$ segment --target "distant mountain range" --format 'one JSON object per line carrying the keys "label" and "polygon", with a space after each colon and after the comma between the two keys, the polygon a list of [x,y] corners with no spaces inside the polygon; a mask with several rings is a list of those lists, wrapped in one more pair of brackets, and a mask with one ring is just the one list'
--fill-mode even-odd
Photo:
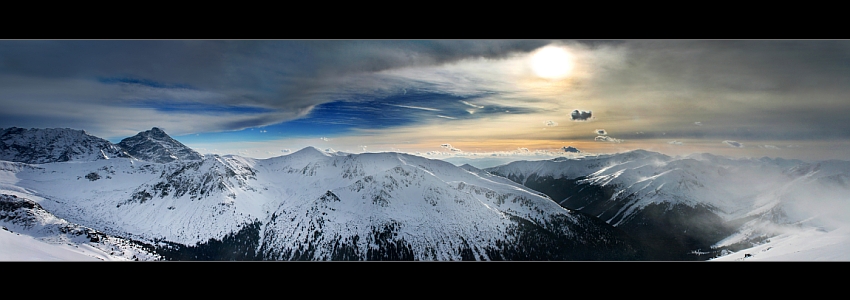
{"label": "distant mountain range", "polygon": [[179,160],[199,160],[204,157],[195,151],[170,137],[163,131],[156,127],[125,139],[115,145],[104,139],[90,135],[82,130],[50,128],[46,129],[26,129],[13,127],[11,128],[0,128],[0,160],[33,164],[73,161],[89,161],[114,158],[129,157],[151,162],[164,163]]}

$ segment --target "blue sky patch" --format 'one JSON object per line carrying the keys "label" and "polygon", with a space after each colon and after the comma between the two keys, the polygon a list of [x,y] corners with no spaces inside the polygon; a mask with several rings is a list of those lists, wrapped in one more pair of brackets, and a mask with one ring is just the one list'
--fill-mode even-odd
{"label": "blue sky patch", "polygon": [[345,134],[357,129],[382,129],[428,123],[479,118],[500,114],[509,114],[528,113],[533,111],[526,108],[479,104],[476,100],[489,94],[474,96],[462,96],[443,93],[407,91],[403,93],[381,98],[353,97],[356,101],[341,100],[318,105],[306,116],[299,119],[262,127],[258,127],[229,132],[207,133],[195,135],[188,135],[181,137],[181,141],[191,142],[196,141],[258,141],[293,137],[298,138],[309,138],[332,137]]}

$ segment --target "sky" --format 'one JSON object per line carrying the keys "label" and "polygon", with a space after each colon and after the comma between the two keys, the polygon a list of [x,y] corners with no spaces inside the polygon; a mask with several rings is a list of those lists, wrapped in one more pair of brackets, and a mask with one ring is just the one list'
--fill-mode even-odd
{"label": "sky", "polygon": [[311,146],[324,150],[356,153],[394,151],[444,159],[543,158],[619,152],[642,148],[675,156],[703,152],[736,157],[779,157],[809,160],[850,159],[850,41],[804,40],[417,40],[0,40],[0,127],[85,129],[90,134],[115,142],[156,126],[200,153],[233,154],[258,158],[280,156]]}

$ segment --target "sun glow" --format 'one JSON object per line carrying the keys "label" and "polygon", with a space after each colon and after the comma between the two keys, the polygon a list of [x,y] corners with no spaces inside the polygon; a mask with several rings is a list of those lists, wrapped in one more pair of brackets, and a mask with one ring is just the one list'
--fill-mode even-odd
{"label": "sun glow", "polygon": [[560,79],[566,77],[573,68],[572,55],[563,48],[552,46],[546,46],[537,51],[531,56],[531,68],[537,76],[548,79]]}

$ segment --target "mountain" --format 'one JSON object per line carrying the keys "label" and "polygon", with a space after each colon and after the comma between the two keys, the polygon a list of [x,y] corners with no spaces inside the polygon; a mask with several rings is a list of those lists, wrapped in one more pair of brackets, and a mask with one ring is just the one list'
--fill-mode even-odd
{"label": "mountain", "polygon": [[211,155],[198,160],[178,160],[165,164],[126,159],[115,159],[73,163],[29,164],[0,162],[0,192],[7,191],[39,199],[38,204],[58,217],[102,232],[152,246],[153,253],[172,260],[627,260],[642,259],[641,253],[622,231],[591,216],[562,208],[546,196],[469,166],[461,168],[446,162],[398,153],[332,154],[309,147],[288,155],[267,159]]}
{"label": "mountain", "polygon": [[48,129],[26,129],[13,127],[0,129],[0,160],[36,164],[71,161],[86,161],[124,157],[130,156],[119,147],[106,140],[90,135],[82,130],[52,128]]}
{"label": "mountain", "polygon": [[178,160],[201,160],[204,156],[170,137],[161,129],[155,127],[150,130],[141,132],[134,136],[126,138],[116,145],[125,150],[134,157],[141,160],[160,163],[167,163]]}
{"label": "mountain", "polygon": [[673,157],[647,151],[637,150],[631,152],[571,159],[558,159],[543,161],[523,161],[486,169],[493,174],[504,176],[527,187],[547,194],[562,206],[593,215],[623,230],[640,242],[651,260],[699,260],[757,245],[782,232],[787,227],[811,226],[822,228],[830,224],[837,229],[836,221],[850,216],[850,209],[833,209],[850,205],[843,195],[850,191],[850,162],[831,161],[813,164],[795,160],[773,159],[731,159],[707,154]]}

